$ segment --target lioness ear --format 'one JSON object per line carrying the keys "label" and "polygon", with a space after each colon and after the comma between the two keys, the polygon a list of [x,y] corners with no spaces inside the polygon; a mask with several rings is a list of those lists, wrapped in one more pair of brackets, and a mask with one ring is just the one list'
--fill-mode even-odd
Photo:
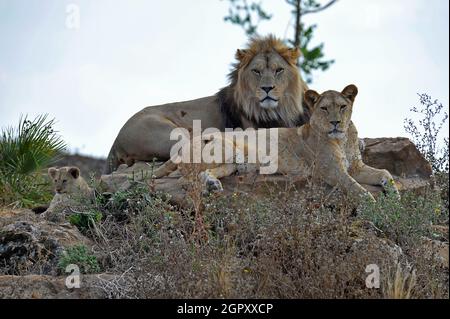
{"label": "lioness ear", "polygon": [[241,49],[237,49],[235,56],[237,60],[241,61],[244,60],[244,59],[247,55],[248,51],[246,50]]}
{"label": "lioness ear", "polygon": [[341,92],[345,97],[349,99],[353,102],[357,94],[358,94],[358,90],[356,86],[352,84],[347,86],[346,86],[342,92]]}
{"label": "lioness ear", "polygon": [[304,94],[304,99],[305,103],[309,106],[311,110],[315,107],[314,106],[320,97],[320,94],[313,90],[307,90]]}
{"label": "lioness ear", "polygon": [[57,169],[54,167],[52,167],[48,169],[48,173],[49,177],[54,178],[56,177]]}
{"label": "lioness ear", "polygon": [[80,172],[79,168],[75,167],[71,167],[69,170],[69,174],[75,179],[79,178]]}

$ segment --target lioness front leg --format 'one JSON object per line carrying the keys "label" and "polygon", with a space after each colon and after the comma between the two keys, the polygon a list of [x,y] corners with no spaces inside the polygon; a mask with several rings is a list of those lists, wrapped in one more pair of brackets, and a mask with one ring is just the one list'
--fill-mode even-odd
{"label": "lioness front leg", "polygon": [[367,198],[372,201],[375,202],[373,195],[358,183],[353,177],[349,175],[346,169],[341,165],[333,165],[327,167],[323,171],[323,178],[326,183],[332,186],[336,186],[340,187],[349,195],[359,201],[364,198]]}
{"label": "lioness front leg", "polygon": [[383,169],[377,169],[364,164],[362,164],[352,175],[354,179],[360,183],[365,184],[378,186],[382,186],[384,190],[387,190],[388,185],[393,188],[396,194],[400,197],[398,189],[395,184],[394,180],[391,174],[387,170]]}
{"label": "lioness front leg", "polygon": [[200,179],[205,186],[208,192],[223,191],[222,185],[219,179],[223,177],[229,176],[235,172],[237,168],[235,164],[224,164],[204,171],[199,174]]}

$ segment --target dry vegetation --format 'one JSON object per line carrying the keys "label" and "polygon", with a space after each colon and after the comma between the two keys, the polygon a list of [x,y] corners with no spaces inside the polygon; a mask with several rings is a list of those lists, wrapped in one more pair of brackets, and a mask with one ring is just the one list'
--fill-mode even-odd
{"label": "dry vegetation", "polygon": [[[129,190],[110,194],[97,192],[94,202],[84,203],[85,211],[74,214],[67,219],[95,243],[89,252],[82,246],[73,247],[59,257],[60,275],[65,264],[80,263],[84,272],[104,272],[122,275],[114,280],[101,282],[105,296],[111,298],[449,298],[449,272],[428,249],[424,254],[424,240],[438,239],[448,243],[448,235],[438,231],[440,225],[448,226],[448,145],[442,161],[433,161],[438,166],[435,170],[435,183],[419,193],[403,192],[401,201],[389,193],[379,196],[377,204],[365,203],[356,208],[341,194],[334,192],[331,197],[328,190],[320,185],[310,183],[301,192],[294,189],[271,192],[263,199],[241,192],[225,195],[204,195],[198,181],[192,180],[187,191],[193,208],[183,209],[172,205],[169,195],[152,192],[152,181],[137,183]],[[379,290],[366,288],[366,267],[372,264],[379,265],[381,279]],[[28,270],[6,268],[0,265],[0,273],[29,274]],[[29,199],[22,194],[20,198],[26,207]],[[198,167],[192,167],[191,177],[197,175]],[[9,190],[1,196],[12,196]],[[5,168],[0,177],[7,175]],[[92,186],[97,187],[93,179]]]}
{"label": "dry vegetation", "polygon": [[[367,214],[368,207],[359,208],[347,207],[345,197],[333,204],[325,201],[325,190],[316,185],[310,185],[308,190],[316,195],[305,201],[305,194],[291,189],[287,192],[270,194],[265,200],[257,200],[249,194],[235,193],[228,196],[200,196],[198,185],[192,183],[189,192],[194,208],[184,211],[172,205],[165,194],[149,195],[147,186],[137,185],[127,193],[117,193],[107,200],[101,197],[95,208],[103,213],[104,219],[95,227],[85,232],[96,242],[95,251],[102,271],[123,275],[120,280],[104,283],[105,292],[109,297],[150,298],[448,298],[448,270],[442,268],[437,260],[420,253],[422,245],[421,236],[432,236],[431,226],[439,221],[448,220],[448,211],[432,193],[424,193],[419,201],[410,201],[409,193],[401,203],[388,196],[382,203],[384,209]],[[366,265],[378,264],[381,274],[381,289],[367,289],[365,283]],[[432,203],[444,211],[433,211],[433,216],[419,216],[424,212],[423,201]],[[379,224],[377,219],[383,219],[394,210],[399,212],[395,222]],[[411,218],[420,218],[420,223],[410,223]]]}

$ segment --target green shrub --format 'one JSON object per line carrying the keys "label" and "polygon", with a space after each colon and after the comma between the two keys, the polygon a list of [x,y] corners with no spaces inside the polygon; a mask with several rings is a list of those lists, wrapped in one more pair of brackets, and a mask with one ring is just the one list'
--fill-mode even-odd
{"label": "green shrub", "polygon": [[100,272],[100,268],[96,257],[88,252],[87,246],[82,245],[77,245],[67,249],[67,250],[62,253],[59,259],[58,266],[64,273],[67,266],[71,264],[75,264],[80,268],[80,272],[85,274],[92,273],[96,273]]}
{"label": "green shrub", "polygon": [[92,227],[95,225],[93,224],[100,222],[103,216],[101,212],[97,211],[89,211],[91,212],[75,213],[70,215],[69,218],[69,222],[74,225],[81,231],[86,231]]}
{"label": "green shrub", "polygon": [[9,204],[15,202],[17,206],[29,207],[38,204],[46,203],[51,200],[52,196],[51,188],[48,179],[41,171],[55,160],[57,155],[65,148],[65,144],[53,130],[54,120],[47,121],[47,115],[41,115],[32,120],[28,120],[26,116],[20,119],[18,128],[10,127],[2,130],[0,137],[0,188],[2,191],[0,194],[0,204]]}
{"label": "green shrub", "polygon": [[440,197],[440,194],[428,188],[424,194],[419,195],[412,191],[404,192],[400,200],[393,191],[388,191],[385,196],[379,196],[376,203],[370,202],[366,202],[360,212],[360,217],[370,221],[378,228],[384,232],[387,237],[393,240],[402,247],[412,246],[418,243],[421,236],[433,237],[432,225],[440,224],[448,219],[448,210],[444,207]]}

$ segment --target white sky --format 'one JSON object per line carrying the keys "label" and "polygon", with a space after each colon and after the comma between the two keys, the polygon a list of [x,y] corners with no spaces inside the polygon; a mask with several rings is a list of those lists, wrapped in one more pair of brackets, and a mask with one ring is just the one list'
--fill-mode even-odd
{"label": "white sky", "polygon": [[[228,9],[228,2],[216,0],[71,0],[0,0],[0,127],[16,125],[21,114],[37,115],[44,112],[57,120],[57,128],[72,151],[98,156],[106,156],[119,130],[127,119],[145,106],[184,100],[212,95],[227,84],[226,77],[234,58],[235,50],[246,43],[244,32],[239,28],[223,21]],[[325,43],[326,58],[335,59],[336,63],[325,73],[316,73],[311,88],[321,91],[329,89],[340,90],[350,83],[356,84],[360,91],[354,110],[354,121],[362,137],[405,136],[403,121],[410,107],[419,103],[416,93],[426,92],[442,102],[448,111],[449,99],[449,0],[340,0],[335,6],[319,14],[306,17],[305,22],[318,24],[315,41]],[[272,33],[284,38],[290,17],[290,9],[284,0],[263,0],[263,6],[274,14],[272,20],[261,25],[260,34]],[[74,30],[66,27],[66,8],[69,3],[78,4],[81,16],[80,29]]]}

